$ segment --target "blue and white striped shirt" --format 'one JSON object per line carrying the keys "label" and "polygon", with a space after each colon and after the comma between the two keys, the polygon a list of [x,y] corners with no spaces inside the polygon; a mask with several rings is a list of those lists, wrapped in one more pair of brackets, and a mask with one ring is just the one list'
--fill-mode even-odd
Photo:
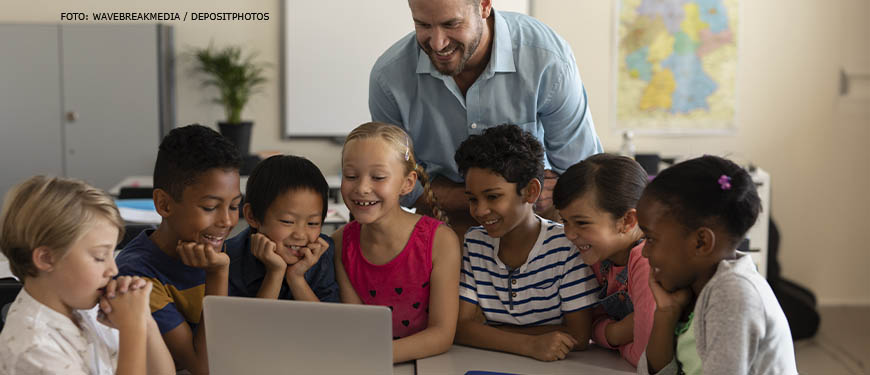
{"label": "blue and white striped shirt", "polygon": [[499,238],[491,238],[482,226],[472,227],[465,235],[460,286],[460,299],[480,306],[488,322],[524,326],[561,324],[563,314],[594,306],[598,303],[597,293],[600,287],[591,269],[583,262],[578,250],[565,236],[562,225],[539,217],[542,222],[539,235],[524,264],[517,269],[511,270],[498,258]]}

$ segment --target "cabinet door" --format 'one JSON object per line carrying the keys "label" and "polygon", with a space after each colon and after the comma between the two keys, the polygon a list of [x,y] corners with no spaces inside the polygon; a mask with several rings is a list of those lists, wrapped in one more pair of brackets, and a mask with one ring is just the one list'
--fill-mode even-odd
{"label": "cabinet door", "polygon": [[60,88],[60,78],[58,32],[58,25],[6,25],[0,25],[0,68],[0,194],[4,194],[15,184],[34,174],[63,175]]}
{"label": "cabinet door", "polygon": [[68,176],[85,179],[97,187],[108,189],[126,176],[152,174],[159,143],[159,119],[157,29],[156,25],[61,25],[62,55],[63,105],[65,114],[74,113],[74,120],[65,117],[65,167]]}

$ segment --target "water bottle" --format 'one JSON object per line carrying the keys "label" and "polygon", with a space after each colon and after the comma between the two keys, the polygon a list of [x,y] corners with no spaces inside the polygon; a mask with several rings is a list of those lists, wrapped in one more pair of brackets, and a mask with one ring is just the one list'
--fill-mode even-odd
{"label": "water bottle", "polygon": [[630,129],[623,132],[623,141],[622,145],[620,149],[620,155],[628,157],[633,159],[635,156],[635,147],[633,143],[633,133]]}

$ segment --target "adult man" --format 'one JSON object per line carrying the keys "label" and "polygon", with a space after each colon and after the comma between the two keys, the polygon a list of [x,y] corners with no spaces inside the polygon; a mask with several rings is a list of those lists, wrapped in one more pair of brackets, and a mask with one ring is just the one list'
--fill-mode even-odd
{"label": "adult man", "polygon": [[[602,151],[593,123],[572,51],[566,42],[547,26],[531,17],[513,13],[495,12],[491,0],[408,0],[416,30],[388,49],[376,62],[371,72],[369,104],[372,120],[400,125],[409,133],[415,145],[417,158],[434,179],[432,189],[440,205],[448,214],[457,232],[471,223],[464,191],[453,156],[458,145],[471,134],[478,134],[488,127],[508,123],[515,124],[534,135],[545,147],[547,176],[537,211],[552,218],[552,190],[559,172],[586,157]],[[407,205],[417,202],[423,190],[419,187],[402,201]]]}

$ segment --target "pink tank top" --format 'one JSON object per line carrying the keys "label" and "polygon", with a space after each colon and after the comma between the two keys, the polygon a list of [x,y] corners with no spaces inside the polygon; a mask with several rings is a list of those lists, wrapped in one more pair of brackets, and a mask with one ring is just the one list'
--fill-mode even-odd
{"label": "pink tank top", "polygon": [[355,220],[344,227],[342,243],[342,262],[351,283],[357,294],[365,304],[388,306],[392,312],[393,339],[402,338],[418,332],[426,328],[428,323],[429,297],[430,286],[429,282],[432,269],[432,247],[437,227],[442,223],[434,218],[423,216],[417,222],[404,249],[394,259],[383,265],[371,264],[362,254],[360,244],[360,224]]}

